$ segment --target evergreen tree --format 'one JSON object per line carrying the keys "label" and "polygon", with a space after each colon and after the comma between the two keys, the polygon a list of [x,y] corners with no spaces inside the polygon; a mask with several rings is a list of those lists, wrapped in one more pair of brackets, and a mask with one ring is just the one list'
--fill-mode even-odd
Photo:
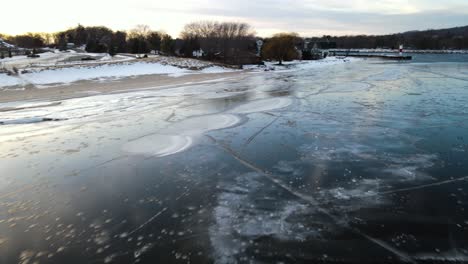
{"label": "evergreen tree", "polygon": [[67,49],[67,42],[66,35],[64,34],[59,34],[58,36],[58,40],[57,42],[59,50],[61,50],[62,51]]}
{"label": "evergreen tree", "polygon": [[151,50],[160,51],[161,49],[161,34],[157,32],[151,32],[146,38],[149,45],[149,49]]}
{"label": "evergreen tree", "polygon": [[131,38],[128,40],[128,44],[129,50],[131,53],[135,54],[139,53],[139,38]]}
{"label": "evergreen tree", "polygon": [[116,49],[114,44],[112,40],[108,48],[108,54],[113,57],[114,56],[116,55]]}
{"label": "evergreen tree", "polygon": [[96,42],[92,40],[88,40],[86,44],[86,49],[85,47],[86,52],[94,52],[96,48]]}
{"label": "evergreen tree", "polygon": [[87,31],[86,33],[86,28],[84,27],[80,24],[77,24],[79,25],[75,28],[74,32],[75,38],[74,36],[75,44],[77,45],[81,45],[86,44],[88,36]]}
{"label": "evergreen tree", "polygon": [[126,32],[121,31],[117,31],[113,36],[113,41],[116,48],[116,52],[119,53],[123,53],[128,52],[127,47],[127,42],[126,40],[127,36]]}
{"label": "evergreen tree", "polygon": [[148,44],[146,40],[142,38],[140,38],[138,44],[139,42],[139,52],[137,53],[148,53],[149,51]]}
{"label": "evergreen tree", "polygon": [[175,42],[170,35],[166,34],[162,37],[161,44],[161,50],[164,54],[169,55],[173,54],[174,52]]}

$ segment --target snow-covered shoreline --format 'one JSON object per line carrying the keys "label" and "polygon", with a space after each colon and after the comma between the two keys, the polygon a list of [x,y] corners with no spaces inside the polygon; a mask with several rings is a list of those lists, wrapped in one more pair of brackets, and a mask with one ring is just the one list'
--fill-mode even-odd
{"label": "snow-covered shoreline", "polygon": [[282,71],[301,70],[305,70],[310,69],[319,68],[347,63],[360,61],[363,59],[350,57],[346,58],[331,57],[327,57],[327,58],[319,60],[295,60],[291,61],[283,62],[283,65],[278,65],[278,62],[273,61],[271,62],[265,62],[265,65],[245,65],[242,69],[257,71]]}
{"label": "snow-covered shoreline", "polygon": [[67,67],[43,69],[27,69],[25,72],[10,76],[4,73],[0,73],[0,87],[4,88],[7,87],[18,88],[18,86],[33,85],[38,88],[45,88],[59,84],[64,85],[73,83],[78,81],[89,80],[99,81],[108,80],[114,80],[137,76],[158,74],[163,75],[167,75],[173,77],[178,77],[190,74],[217,73],[234,72],[234,69],[213,65],[198,70],[194,70],[156,62],[139,61],[140,62],[111,64],[78,66],[74,67]]}
{"label": "snow-covered shoreline", "polygon": [[[192,74],[214,74],[236,72],[241,72],[238,70],[221,66],[208,62],[191,59],[187,59],[167,57],[159,57],[154,59],[131,61],[108,63],[93,65],[79,65],[64,67],[37,67],[20,69],[18,75],[8,75],[4,73],[0,73],[0,88],[8,89],[12,90],[17,89],[23,89],[27,86],[33,86],[37,88],[46,88],[58,85],[68,85],[80,81],[97,81],[116,80],[133,77],[148,75],[166,75],[170,77],[179,77]],[[340,59],[334,57],[330,57],[319,61],[299,61],[285,62],[285,66],[279,66],[272,62],[267,62],[264,66],[252,65],[244,66],[244,70],[256,71],[275,70],[287,70],[308,69],[329,66],[359,60],[354,58]]]}

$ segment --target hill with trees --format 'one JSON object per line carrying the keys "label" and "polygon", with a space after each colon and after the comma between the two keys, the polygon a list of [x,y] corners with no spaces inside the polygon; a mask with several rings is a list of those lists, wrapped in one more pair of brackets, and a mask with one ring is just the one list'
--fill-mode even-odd
{"label": "hill with trees", "polygon": [[311,38],[307,38],[311,41],[316,42],[330,41],[336,42],[337,48],[350,49],[357,49],[361,48],[368,49],[383,48],[396,49],[401,44],[408,48],[424,50],[446,50],[453,49],[457,50],[468,49],[468,26],[458,27],[445,29],[418,31],[412,31],[401,33],[386,35],[368,35],[346,36],[327,36]]}

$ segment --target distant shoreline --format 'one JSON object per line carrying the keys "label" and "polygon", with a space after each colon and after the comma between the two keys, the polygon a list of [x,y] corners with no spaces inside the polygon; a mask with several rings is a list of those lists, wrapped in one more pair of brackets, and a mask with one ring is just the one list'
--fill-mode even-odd
{"label": "distant shoreline", "polygon": [[[426,50],[410,49],[406,49],[402,52],[404,53],[421,54],[468,54],[468,50]],[[370,53],[399,53],[399,49],[330,49],[330,52],[344,52],[342,53],[349,52]]]}

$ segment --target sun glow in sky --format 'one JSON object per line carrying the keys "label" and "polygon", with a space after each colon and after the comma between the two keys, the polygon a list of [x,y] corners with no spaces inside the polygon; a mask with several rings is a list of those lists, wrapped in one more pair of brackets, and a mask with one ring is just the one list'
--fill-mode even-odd
{"label": "sun glow in sky", "polygon": [[[9,34],[17,34],[29,32],[54,32],[73,27],[80,23],[86,26],[103,25],[116,30],[128,30],[138,24],[146,24],[155,30],[163,30],[176,37],[187,22],[204,20],[239,21],[250,23],[261,37],[284,31],[294,31],[306,36],[313,36],[327,34],[337,35],[356,34],[381,34],[432,28],[442,28],[468,25],[468,0],[462,0],[298,0],[178,0],[172,1],[150,0],[82,0],[78,1],[40,0],[18,0],[12,10],[0,10],[0,33]],[[23,8],[16,8],[20,3]]]}

